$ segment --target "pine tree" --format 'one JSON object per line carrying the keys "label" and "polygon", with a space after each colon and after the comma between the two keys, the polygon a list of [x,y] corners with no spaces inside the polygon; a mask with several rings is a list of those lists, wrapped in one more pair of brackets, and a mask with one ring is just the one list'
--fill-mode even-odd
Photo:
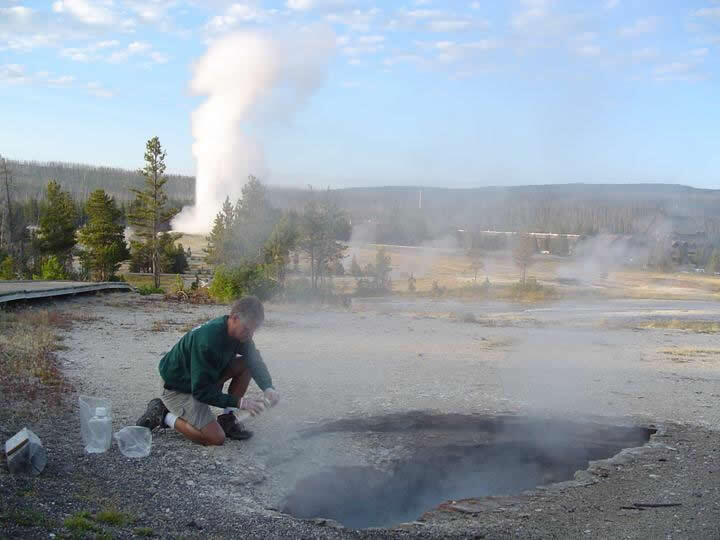
{"label": "pine tree", "polygon": [[390,276],[392,268],[391,265],[391,256],[386,254],[385,248],[381,246],[377,249],[374,270],[375,285],[376,289],[381,290],[390,291],[392,287],[392,283]]}
{"label": "pine tree", "polygon": [[319,202],[312,199],[307,203],[301,219],[301,235],[299,243],[300,249],[307,254],[310,261],[311,273],[311,284],[313,289],[317,289],[320,282],[327,273],[327,269],[335,262],[343,258],[347,246],[337,240],[343,226],[347,222],[343,213],[330,198],[329,193]]}
{"label": "pine tree", "polygon": [[351,264],[350,271],[352,276],[356,278],[362,277],[363,275],[363,271],[357,260],[356,256],[354,255],[353,255],[351,260]]}
{"label": "pine tree", "polygon": [[521,271],[521,283],[525,286],[526,278],[527,268],[531,266],[533,262],[533,258],[536,250],[536,243],[534,238],[528,234],[520,234],[515,240],[512,253],[514,262]]}
{"label": "pine tree", "polygon": [[477,283],[477,276],[478,272],[484,268],[484,263],[482,259],[482,251],[478,248],[470,248],[467,253],[467,255],[470,259],[470,269],[474,276],[473,281]]}
{"label": "pine tree", "polygon": [[86,204],[86,209],[88,216],[88,223],[78,231],[78,239],[84,248],[82,255],[83,264],[94,279],[105,281],[113,277],[121,262],[129,257],[129,253],[124,237],[124,228],[122,224],[122,212],[117,208],[114,198],[106,194],[104,190],[98,189],[91,194]]}
{"label": "pine tree", "polygon": [[236,264],[242,260],[257,262],[261,261],[264,255],[264,247],[280,217],[280,212],[271,205],[267,198],[265,186],[255,176],[249,176],[247,183],[243,186],[240,199],[236,202],[232,229],[227,240],[228,254],[231,260],[227,262]]}
{"label": "pine tree", "polygon": [[135,233],[139,239],[131,244],[134,250],[140,249],[145,250],[149,253],[155,288],[160,288],[160,259],[161,245],[158,235],[161,231],[178,213],[179,209],[168,207],[168,199],[164,187],[168,179],[164,175],[166,167],[165,162],[166,153],[162,148],[158,137],[153,137],[146,143],[145,162],[145,167],[139,171],[145,178],[145,186],[144,190],[134,189],[130,190],[135,194],[135,205],[129,216],[130,223],[135,229]]}
{"label": "pine tree", "polygon": [[212,231],[207,238],[208,245],[205,249],[206,255],[206,262],[209,264],[228,264],[234,262],[235,257],[239,257],[241,239],[233,236],[233,226],[235,218],[235,209],[227,196],[220,212],[216,215]]}
{"label": "pine tree", "polygon": [[289,213],[278,222],[265,245],[264,252],[265,263],[274,270],[277,279],[279,283],[283,284],[285,280],[286,270],[287,266],[290,261],[290,252],[295,249],[299,236],[299,231],[297,215],[294,213]]}
{"label": "pine tree", "polygon": [[708,260],[708,264],[707,262],[706,270],[711,273],[715,273],[720,272],[720,249],[714,248]]}
{"label": "pine tree", "polygon": [[14,246],[14,228],[13,197],[14,185],[13,176],[6,159],[0,156],[0,199],[3,203],[0,207],[0,249],[12,250]]}
{"label": "pine tree", "polygon": [[44,257],[54,255],[62,266],[67,268],[70,263],[71,253],[76,243],[77,215],[74,203],[68,192],[62,191],[60,185],[56,182],[51,180],[47,187],[47,204],[39,219],[39,227],[34,241],[36,249]]}

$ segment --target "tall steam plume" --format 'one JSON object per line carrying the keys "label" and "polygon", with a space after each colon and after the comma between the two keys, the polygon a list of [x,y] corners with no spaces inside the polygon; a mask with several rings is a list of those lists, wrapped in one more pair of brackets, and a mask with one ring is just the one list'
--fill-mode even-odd
{"label": "tall steam plume", "polygon": [[277,39],[265,34],[253,32],[240,32],[229,35],[211,44],[207,52],[195,65],[191,88],[194,94],[207,96],[207,100],[192,113],[193,153],[196,160],[196,205],[184,209],[172,223],[175,230],[190,233],[204,233],[209,231],[214,217],[226,195],[233,200],[239,197],[242,187],[250,174],[263,178],[267,177],[262,148],[259,142],[246,132],[248,127],[261,116],[265,119],[287,119],[312,93],[323,81],[335,41],[333,34],[327,29],[314,28]]}

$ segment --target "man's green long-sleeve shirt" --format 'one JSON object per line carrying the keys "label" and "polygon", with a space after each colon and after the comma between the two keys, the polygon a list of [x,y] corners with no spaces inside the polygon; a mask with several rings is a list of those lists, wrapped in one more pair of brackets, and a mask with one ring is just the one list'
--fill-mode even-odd
{"label": "man's green long-sleeve shirt", "polygon": [[165,384],[165,388],[191,394],[200,402],[219,407],[238,407],[238,398],[222,392],[219,384],[221,376],[237,355],[241,355],[243,361],[257,384],[263,391],[272,386],[272,379],[262,358],[252,340],[243,343],[229,337],[227,326],[228,316],[223,316],[209,321],[185,334],[171,350],[162,357],[159,366],[159,372]]}

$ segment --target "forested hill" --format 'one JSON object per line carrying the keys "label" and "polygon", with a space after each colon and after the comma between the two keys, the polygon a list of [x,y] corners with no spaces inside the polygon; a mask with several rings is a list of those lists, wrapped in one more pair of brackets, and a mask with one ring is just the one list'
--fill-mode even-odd
{"label": "forested hill", "polygon": [[[516,230],[535,230],[590,234],[601,231],[619,234],[641,232],[650,225],[657,226],[658,219],[668,221],[673,229],[691,233],[703,231],[715,236],[720,236],[720,190],[701,189],[669,184],[553,184],[509,187],[483,187],[462,189],[395,186],[335,189],[331,192],[341,208],[347,211],[355,223],[366,221],[382,224],[393,242],[413,244],[457,228]],[[42,197],[43,188],[50,179],[55,179],[78,200],[84,200],[93,189],[103,188],[121,202],[132,199],[131,187],[140,187],[143,178],[135,171],[68,163],[46,163],[9,161],[19,197]],[[306,189],[268,186],[268,195],[272,205],[284,209],[293,208],[299,210],[312,194]],[[174,204],[192,203],[194,196],[194,176],[169,175],[166,188]]]}
{"label": "forested hill", "polygon": [[[143,178],[137,171],[81,164],[60,162],[7,161],[13,174],[18,196],[22,198],[40,198],[49,180],[53,179],[59,182],[64,189],[70,191],[73,197],[83,201],[93,190],[101,188],[112,195],[119,201],[127,201],[133,198],[130,188],[142,187]],[[176,201],[192,202],[194,195],[194,176],[168,175],[166,189],[170,198]]]}

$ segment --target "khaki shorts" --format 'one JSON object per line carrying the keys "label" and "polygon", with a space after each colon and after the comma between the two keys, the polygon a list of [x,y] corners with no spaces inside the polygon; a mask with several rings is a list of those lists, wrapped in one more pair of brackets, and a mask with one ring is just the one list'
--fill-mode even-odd
{"label": "khaki shorts", "polygon": [[197,429],[202,429],[217,419],[208,405],[197,400],[190,394],[180,392],[172,390],[164,389],[161,398],[169,411],[173,414],[185,420]]}

